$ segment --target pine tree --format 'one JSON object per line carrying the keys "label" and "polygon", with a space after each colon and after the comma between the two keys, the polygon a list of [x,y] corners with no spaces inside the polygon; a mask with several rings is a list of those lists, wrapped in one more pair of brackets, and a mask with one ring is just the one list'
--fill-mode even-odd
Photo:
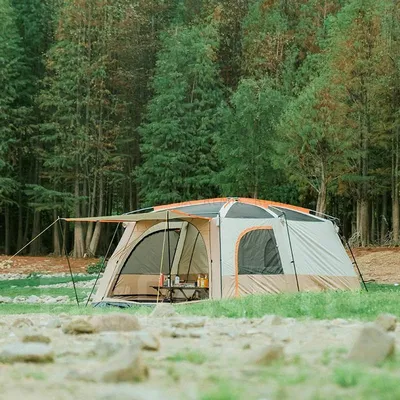
{"label": "pine tree", "polygon": [[218,152],[221,156],[222,170],[218,179],[225,195],[231,195],[259,198],[269,198],[273,197],[277,200],[281,200],[282,191],[278,190],[280,174],[273,170],[272,163],[272,148],[275,138],[275,126],[279,120],[285,104],[285,98],[280,92],[273,88],[273,83],[267,78],[259,80],[249,79],[242,80],[230,101],[232,109],[225,114],[225,129],[218,141]]}
{"label": "pine tree", "polygon": [[18,176],[16,168],[21,138],[19,130],[21,125],[25,123],[29,111],[25,106],[23,98],[27,86],[26,75],[26,68],[23,49],[16,25],[15,16],[9,0],[0,0],[0,85],[1,89],[0,94],[0,208],[5,208],[5,252],[10,253],[10,221],[9,206],[15,202],[14,194],[19,188]]}
{"label": "pine tree", "polygon": [[218,43],[215,26],[209,25],[188,27],[178,26],[172,31],[165,33],[163,39],[163,48],[159,53],[153,85],[154,95],[149,104],[146,121],[141,127],[143,164],[138,171],[138,180],[141,186],[142,203],[147,205],[160,204],[196,198],[206,198],[214,195],[218,192],[212,182],[218,167],[217,158],[214,152],[214,139],[220,132],[219,110],[223,107],[222,96],[215,60]]}
{"label": "pine tree", "polygon": [[354,149],[353,131],[348,127],[347,118],[348,107],[343,101],[345,97],[345,91],[343,86],[330,84],[329,76],[323,74],[321,77],[313,81],[287,108],[280,122],[278,132],[278,139],[275,144],[277,152],[276,164],[285,170],[292,179],[296,179],[300,185],[309,184],[319,196],[316,206],[316,212],[326,213],[327,197],[329,186],[342,176],[352,171],[352,161],[358,156]]}

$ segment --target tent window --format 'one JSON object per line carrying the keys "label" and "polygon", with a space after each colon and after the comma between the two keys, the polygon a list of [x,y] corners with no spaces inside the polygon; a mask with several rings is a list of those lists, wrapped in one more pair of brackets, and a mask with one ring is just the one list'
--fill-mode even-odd
{"label": "tent window", "polygon": [[[124,265],[121,271],[121,274],[134,274],[157,275],[160,273],[161,262],[162,264],[162,272],[167,275],[169,271],[169,255],[171,266],[172,266],[174,257],[180,234],[180,230],[171,229],[168,231],[157,231],[145,237],[135,246]],[[169,234],[170,251],[168,255],[168,236]]]}
{"label": "tent window", "polygon": [[238,252],[238,271],[239,275],[262,275],[283,274],[283,270],[281,261],[274,234],[272,229],[256,229],[246,233],[240,240]]}

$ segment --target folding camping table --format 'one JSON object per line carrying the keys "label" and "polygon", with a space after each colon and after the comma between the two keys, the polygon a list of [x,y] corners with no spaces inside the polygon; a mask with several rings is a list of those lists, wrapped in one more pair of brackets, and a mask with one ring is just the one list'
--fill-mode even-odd
{"label": "folding camping table", "polygon": [[[207,287],[187,286],[183,286],[149,286],[158,291],[159,295],[164,298],[164,302],[167,298],[171,303],[174,302],[173,293],[174,295],[175,290],[179,290],[183,295],[185,299],[184,301],[190,301],[194,300],[196,293],[200,293],[202,291],[208,294],[209,288]],[[188,296],[185,292],[185,290],[195,291],[194,292],[191,296]],[[163,294],[163,290],[167,292]]]}

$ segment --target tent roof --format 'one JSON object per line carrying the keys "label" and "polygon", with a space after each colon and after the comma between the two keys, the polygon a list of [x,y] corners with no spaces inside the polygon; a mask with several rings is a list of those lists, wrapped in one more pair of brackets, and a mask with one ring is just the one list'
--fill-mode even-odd
{"label": "tent roof", "polygon": [[230,218],[272,218],[276,217],[276,213],[280,214],[283,211],[288,211],[288,219],[303,220],[318,220],[321,219],[311,214],[309,209],[282,203],[270,201],[246,198],[216,198],[212,199],[205,199],[152,207],[121,215],[80,218],[64,218],[64,220],[74,222],[133,222],[145,220],[154,220],[163,221],[175,219],[183,220],[202,219],[209,219],[214,218],[220,214],[224,215],[223,209],[227,210],[225,217]]}
{"label": "tent roof", "polygon": [[80,218],[64,218],[65,221],[72,222],[105,222],[110,223],[131,222],[135,222],[145,220],[156,220],[163,221],[175,219],[183,220],[202,219],[208,220],[209,218],[201,216],[193,215],[177,210],[165,210],[161,211],[157,211],[145,213],[131,214],[118,215],[110,216],[88,217]]}

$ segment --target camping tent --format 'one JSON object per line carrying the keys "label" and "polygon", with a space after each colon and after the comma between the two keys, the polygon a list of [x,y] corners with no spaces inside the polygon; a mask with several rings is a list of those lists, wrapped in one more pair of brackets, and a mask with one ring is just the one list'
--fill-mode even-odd
{"label": "camping tent", "polygon": [[[308,209],[275,202],[243,198],[219,198],[181,203],[151,208],[141,212],[115,216],[73,219],[67,220],[114,222],[124,223],[125,229],[122,238],[109,260],[93,302],[149,302],[163,300],[158,289],[161,273],[174,277],[178,275],[187,286],[192,286],[200,273],[209,276],[209,290],[200,292],[201,297],[216,299],[259,293],[271,293],[333,289],[356,289],[360,287],[357,275],[337,233],[337,227],[332,221],[312,214]],[[176,297],[181,294],[178,289]]]}

